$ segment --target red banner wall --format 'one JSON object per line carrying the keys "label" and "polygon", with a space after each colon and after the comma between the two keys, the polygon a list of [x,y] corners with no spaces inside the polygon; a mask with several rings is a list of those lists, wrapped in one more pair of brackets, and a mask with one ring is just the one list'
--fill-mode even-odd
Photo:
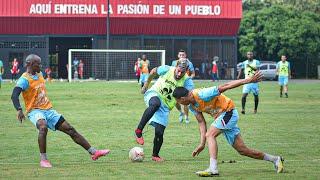
{"label": "red banner wall", "polygon": [[[110,0],[110,21],[112,34],[129,34],[166,35],[236,35],[242,15],[242,0],[156,0]],[[0,3],[0,34],[105,34],[106,30],[106,18],[108,9],[106,4],[106,0],[12,0],[2,0]]]}

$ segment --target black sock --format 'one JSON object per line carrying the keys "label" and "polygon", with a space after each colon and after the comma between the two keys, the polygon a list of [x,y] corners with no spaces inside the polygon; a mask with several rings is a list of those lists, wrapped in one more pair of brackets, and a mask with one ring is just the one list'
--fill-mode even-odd
{"label": "black sock", "polygon": [[151,118],[154,114],[159,108],[161,104],[161,103],[160,99],[156,96],[152,97],[149,101],[149,107],[145,110],[143,115],[137,128],[137,129],[141,130],[141,135],[138,131],[138,135],[136,130],[136,135],[141,137],[142,135],[142,131],[146,124]]}
{"label": "black sock", "polygon": [[159,153],[162,145],[163,143],[163,136],[165,128],[166,127],[162,125],[157,123],[153,123],[155,124],[155,135],[154,139],[153,154],[152,156],[157,157],[159,157]]}
{"label": "black sock", "polygon": [[257,111],[259,100],[259,96],[258,95],[254,95],[255,111],[256,109]]}
{"label": "black sock", "polygon": [[247,94],[243,94],[242,99],[242,110],[245,110],[245,107]]}

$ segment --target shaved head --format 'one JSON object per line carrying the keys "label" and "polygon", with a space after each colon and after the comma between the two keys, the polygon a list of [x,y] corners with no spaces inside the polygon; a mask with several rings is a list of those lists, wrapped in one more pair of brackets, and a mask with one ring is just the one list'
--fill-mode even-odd
{"label": "shaved head", "polygon": [[38,55],[32,54],[31,54],[27,56],[26,59],[26,63],[29,64],[36,60],[40,61],[41,64],[41,59]]}
{"label": "shaved head", "polygon": [[31,54],[26,57],[26,62],[27,72],[34,75],[35,74],[40,72],[41,64],[41,59],[38,55],[32,54]]}

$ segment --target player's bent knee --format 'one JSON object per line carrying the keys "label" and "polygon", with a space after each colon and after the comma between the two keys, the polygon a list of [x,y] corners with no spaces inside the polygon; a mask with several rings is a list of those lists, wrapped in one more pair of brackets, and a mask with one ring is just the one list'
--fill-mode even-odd
{"label": "player's bent knee", "polygon": [[149,101],[149,107],[151,107],[157,109],[161,106],[161,102],[159,98],[155,96],[156,97],[152,97]]}
{"label": "player's bent knee", "polygon": [[45,120],[43,119],[41,119],[37,121],[36,125],[39,130],[42,129],[47,129],[47,124]]}
{"label": "player's bent knee", "polygon": [[206,136],[206,138],[215,137],[217,137],[219,135],[219,131],[216,130],[218,129],[209,129],[209,131],[207,131]]}

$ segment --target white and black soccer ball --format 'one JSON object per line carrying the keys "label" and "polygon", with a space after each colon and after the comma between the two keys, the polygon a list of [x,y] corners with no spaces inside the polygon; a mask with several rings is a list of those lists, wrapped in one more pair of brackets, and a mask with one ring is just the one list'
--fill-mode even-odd
{"label": "white and black soccer ball", "polygon": [[133,162],[142,162],[144,158],[144,155],[143,148],[139,147],[133,147],[129,152],[129,159]]}

